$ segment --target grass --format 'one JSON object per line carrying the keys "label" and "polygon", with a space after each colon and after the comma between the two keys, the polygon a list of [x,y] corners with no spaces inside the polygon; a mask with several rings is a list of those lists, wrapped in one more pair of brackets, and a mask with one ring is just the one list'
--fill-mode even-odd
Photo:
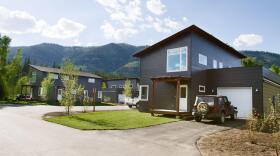
{"label": "grass", "polygon": [[109,111],[97,112],[85,113],[75,114],[68,116],[62,116],[49,118],[45,118],[46,121],[52,122],[66,126],[78,129],[85,130],[123,130],[128,129],[141,128],[156,125],[172,122],[178,121],[178,119],[163,117],[153,117],[148,113],[142,113],[135,110],[126,110],[122,111]]}

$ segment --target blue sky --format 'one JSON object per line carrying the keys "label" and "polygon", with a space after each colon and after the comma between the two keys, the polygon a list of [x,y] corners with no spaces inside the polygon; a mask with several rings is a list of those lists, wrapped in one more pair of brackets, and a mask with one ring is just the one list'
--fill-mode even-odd
{"label": "blue sky", "polygon": [[158,41],[192,24],[196,25],[239,50],[247,49],[252,50],[262,50],[280,53],[280,22],[279,18],[280,14],[280,0],[263,1],[259,0],[195,0],[39,0],[0,0],[0,32],[9,36],[13,39],[12,46],[25,45],[31,45],[44,42],[61,44],[62,45],[78,45],[82,46],[101,45],[113,42],[119,43],[122,42],[137,45],[149,45]]}

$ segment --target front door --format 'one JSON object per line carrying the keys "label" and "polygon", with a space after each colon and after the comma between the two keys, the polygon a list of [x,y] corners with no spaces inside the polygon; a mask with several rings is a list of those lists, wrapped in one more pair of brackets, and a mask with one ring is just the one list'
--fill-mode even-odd
{"label": "front door", "polygon": [[58,89],[57,100],[60,100],[58,101],[62,100],[62,94],[63,90],[62,89]]}
{"label": "front door", "polygon": [[187,94],[188,88],[188,86],[186,85],[180,85],[180,95],[179,106],[179,110],[182,111],[187,111],[187,98],[188,92]]}

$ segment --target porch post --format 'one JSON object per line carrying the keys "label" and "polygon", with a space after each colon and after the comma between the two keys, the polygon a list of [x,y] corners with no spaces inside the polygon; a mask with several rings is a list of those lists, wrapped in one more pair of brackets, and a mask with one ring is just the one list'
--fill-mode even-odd
{"label": "porch post", "polygon": [[156,82],[156,80],[152,80],[152,94],[150,103],[150,107],[151,115],[154,116],[154,113],[152,112],[154,108],[155,96]]}
{"label": "porch post", "polygon": [[180,81],[181,80],[177,79],[177,85],[176,98],[176,110],[178,116],[179,114],[179,103],[180,89]]}

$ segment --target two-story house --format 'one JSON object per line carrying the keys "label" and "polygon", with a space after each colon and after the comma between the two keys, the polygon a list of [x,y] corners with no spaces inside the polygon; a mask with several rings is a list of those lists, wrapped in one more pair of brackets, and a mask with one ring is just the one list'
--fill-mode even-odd
{"label": "two-story house", "polygon": [[190,115],[194,103],[197,95],[215,94],[228,96],[233,105],[238,106],[239,117],[246,117],[251,113],[253,109],[260,113],[265,112],[268,108],[270,98],[280,92],[280,77],[261,67],[250,67],[252,68],[241,67],[241,59],[246,57],[235,49],[224,43],[215,37],[196,26],[193,25],[133,55],[140,59],[140,90],[139,92],[141,100],[138,104],[139,111],[142,111],[161,114]]}
{"label": "two-story house", "polygon": [[[23,86],[23,88],[30,90],[29,92],[32,99],[41,100],[42,98],[42,90],[41,83],[45,77],[47,77],[48,73],[52,74],[52,75],[54,82],[54,87],[52,88],[51,95],[51,100],[53,101],[60,100],[62,99],[63,89],[64,87],[61,78],[60,74],[62,73],[62,70],[57,68],[52,68],[33,65],[30,65],[31,72],[31,76],[30,83]],[[93,98],[93,92],[95,92],[96,96],[95,94],[96,101],[101,101],[102,95],[101,89],[102,77],[101,77],[97,75],[85,72],[79,72],[77,76],[78,76],[78,84],[84,86],[84,96],[88,97]]]}

